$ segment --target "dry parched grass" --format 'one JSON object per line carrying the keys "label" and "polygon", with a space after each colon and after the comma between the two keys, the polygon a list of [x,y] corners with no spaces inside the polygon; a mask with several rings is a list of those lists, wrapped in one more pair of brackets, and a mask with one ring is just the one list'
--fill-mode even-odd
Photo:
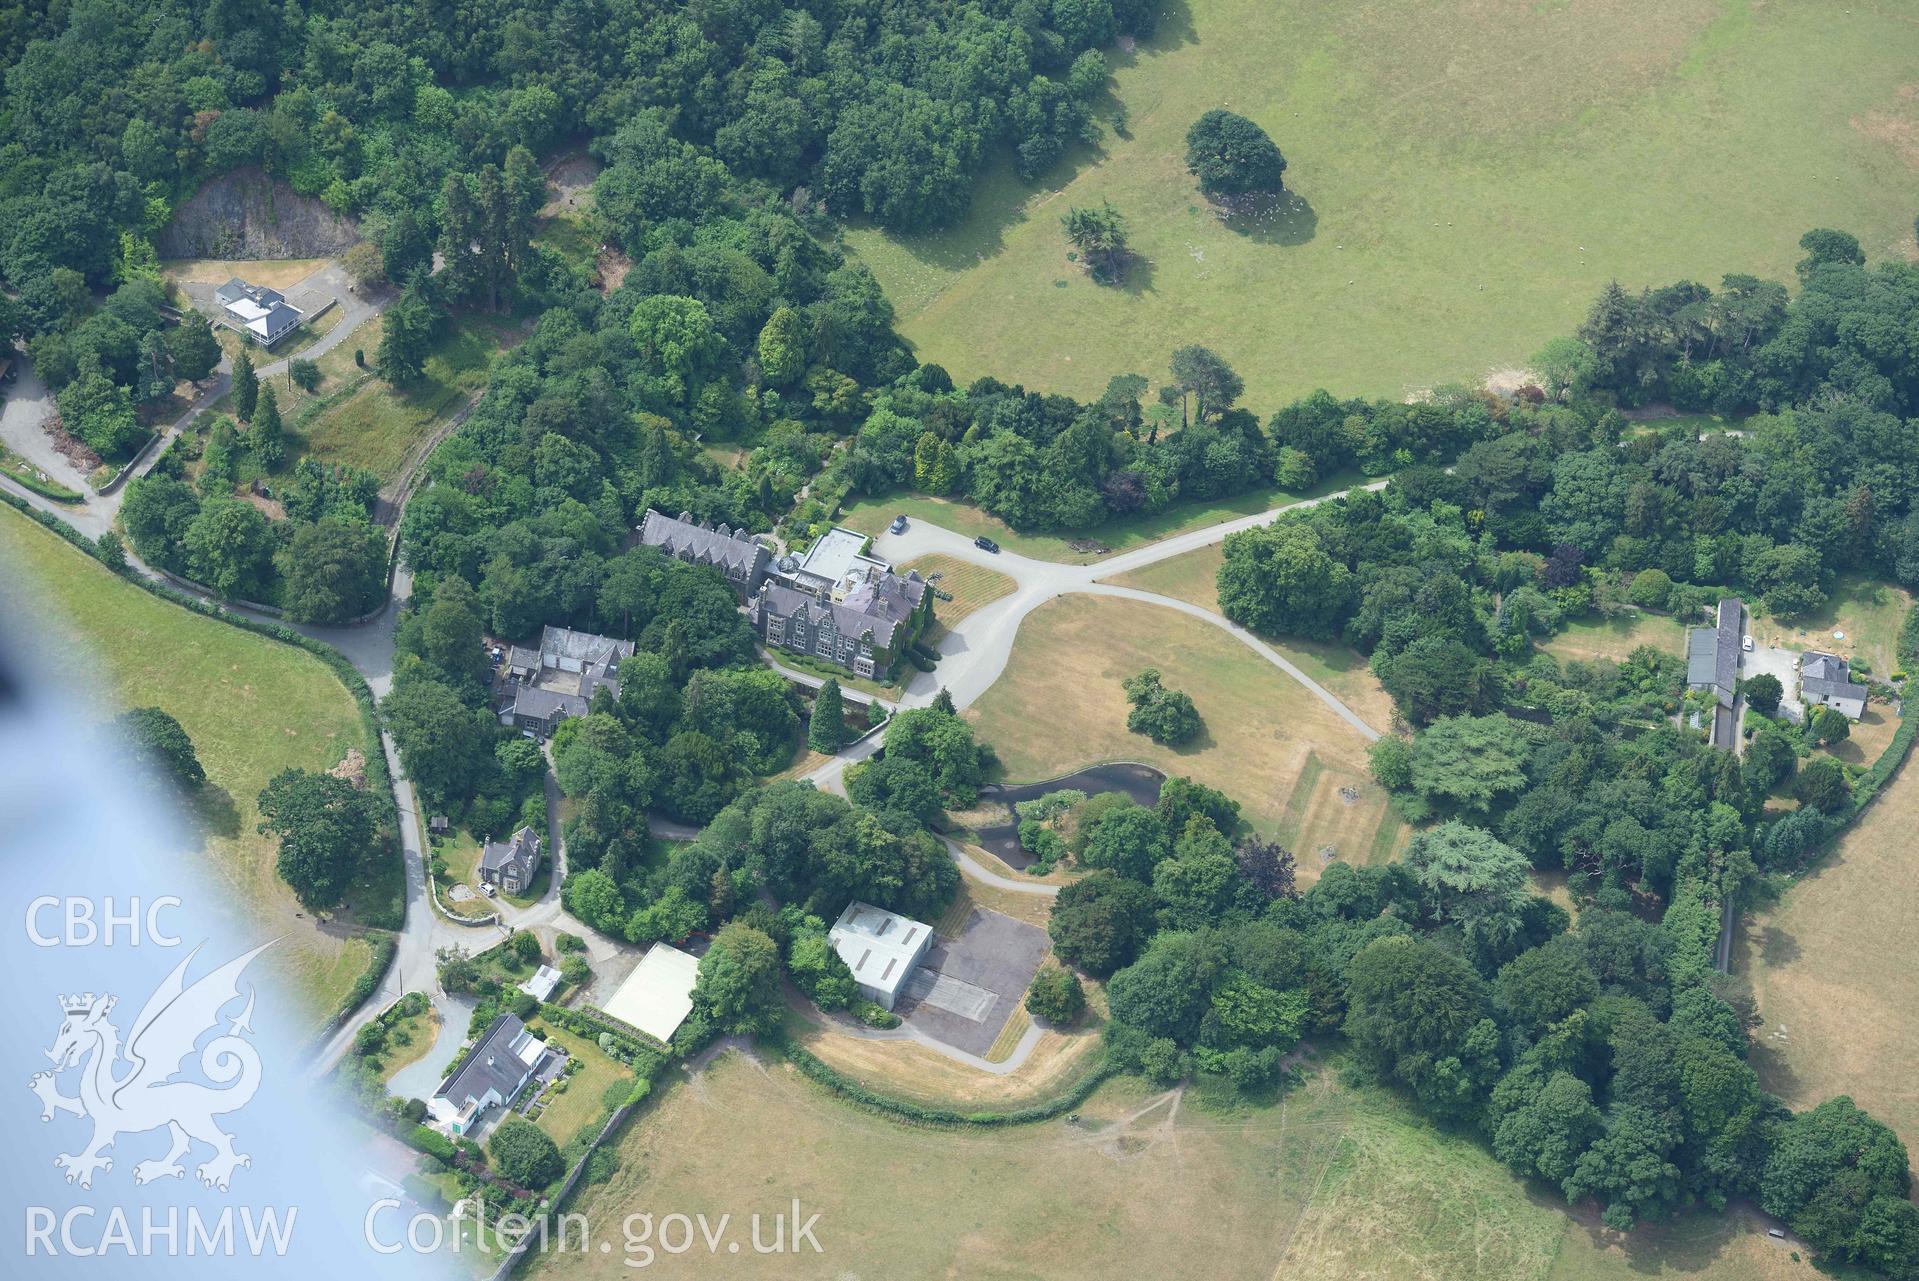
{"label": "dry parched grass", "polygon": [[[1344,702],[1373,727],[1384,732],[1393,724],[1394,704],[1372,672],[1364,655],[1342,644],[1319,642],[1291,637],[1265,637],[1267,642]],[[1104,581],[1181,599],[1218,614],[1217,577],[1224,558],[1223,544],[1210,545]]]}
{"label": "dry parched grass", "polygon": [[[1243,817],[1262,833],[1277,834],[1309,759],[1359,781],[1366,773],[1365,741],[1309,691],[1219,629],[1168,609],[1132,601],[1068,595],[1042,605],[1025,619],[1006,671],[968,713],[982,738],[996,749],[1011,781],[1048,779],[1100,761],[1135,760],[1218,787],[1241,802]],[[1201,737],[1175,750],[1128,731],[1122,681],[1148,667],[1158,667],[1167,686],[1189,693],[1206,725]],[[1357,806],[1349,811],[1352,841],[1362,845],[1379,824],[1377,812],[1367,821]],[[1300,859],[1304,879],[1315,877],[1317,859]]]}
{"label": "dry parched grass", "polygon": [[250,283],[280,290],[290,289],[327,264],[325,259],[248,260],[188,259],[164,261],[161,265],[162,273],[167,279],[180,283],[219,285],[236,276]]}
{"label": "dry parched grass", "polygon": [[1307,1080],[1274,1105],[1245,1105],[1205,1087],[1163,1093],[1129,1077],[1108,1082],[1080,1107],[1079,1118],[990,1131],[913,1128],[850,1108],[785,1067],[730,1053],[696,1075],[671,1077],[621,1139],[619,1171],[570,1205],[612,1249],[537,1256],[528,1275],[597,1281],[633,1274],[622,1258],[619,1225],[631,1213],[732,1216],[732,1231],[743,1239],[751,1216],[802,1206],[802,1217],[816,1213],[821,1253],[761,1254],[695,1245],[683,1255],[656,1251],[647,1271],[668,1276],[1047,1278],[1051,1281],[1144,1277],[1221,1281],[1364,1279],[1368,1281],[1625,1281],[1647,1275],[1715,1281],[1813,1277],[1743,1220],[1706,1216],[1624,1238],[1569,1219],[1562,1208],[1516,1181],[1472,1139],[1442,1135],[1391,1099],[1349,1091],[1309,1063]]}
{"label": "dry parched grass", "polygon": [[1336,860],[1362,865],[1390,861],[1411,833],[1389,808],[1385,791],[1364,772],[1327,764],[1311,753],[1279,823],[1275,836],[1295,852],[1302,879],[1310,883],[1328,863]]}
{"label": "dry parched grass", "polygon": [[1919,1095],[1910,1070],[1919,1060],[1919,956],[1910,945],[1919,908],[1919,848],[1911,835],[1919,825],[1919,769],[1910,759],[1832,854],[1744,932],[1734,972],[1749,975],[1763,1021],[1753,1058],[1765,1087],[1799,1109],[1843,1093],[1893,1127],[1910,1147],[1919,1147]]}
{"label": "dry parched grass", "polygon": [[953,601],[935,600],[934,607],[935,621],[950,627],[983,606],[1013,593],[1018,585],[1011,577],[988,567],[977,565],[948,556],[935,554],[921,557],[896,568],[901,573],[916,569],[924,579],[940,574],[935,587],[952,595]]}

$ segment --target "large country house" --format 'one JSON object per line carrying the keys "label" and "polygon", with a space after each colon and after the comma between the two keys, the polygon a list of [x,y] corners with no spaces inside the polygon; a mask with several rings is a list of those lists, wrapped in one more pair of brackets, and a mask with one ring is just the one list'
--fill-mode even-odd
{"label": "large country house", "polygon": [[837,527],[820,538],[803,560],[783,557],[761,590],[748,601],[749,618],[767,644],[840,666],[861,678],[889,673],[905,650],[917,641],[931,618],[933,593],[915,570],[902,577],[884,562],[864,553],[865,537]]}
{"label": "large country house", "polygon": [[542,738],[549,737],[563,719],[587,715],[594,693],[602,687],[618,697],[617,666],[621,660],[634,654],[634,643],[550,625],[544,628],[538,648],[512,646],[503,676],[505,692],[499,714],[501,722]]}
{"label": "large country house", "polygon": [[915,571],[902,576],[864,550],[868,539],[855,531],[835,527],[819,538],[804,557],[784,556],[775,561],[770,550],[743,529],[698,524],[684,511],[676,519],[649,509],[638,530],[639,542],[691,564],[710,565],[720,570],[746,602],[748,615],[764,643],[836,665],[859,677],[872,677],[892,670],[902,653],[920,637],[931,615],[933,593]]}
{"label": "large country house", "polygon": [[750,597],[760,586],[766,576],[771,559],[771,552],[742,529],[734,529],[723,523],[716,528],[695,523],[687,511],[674,518],[648,509],[639,528],[639,541],[642,546],[652,547],[688,563],[712,566],[721,570],[742,597]]}

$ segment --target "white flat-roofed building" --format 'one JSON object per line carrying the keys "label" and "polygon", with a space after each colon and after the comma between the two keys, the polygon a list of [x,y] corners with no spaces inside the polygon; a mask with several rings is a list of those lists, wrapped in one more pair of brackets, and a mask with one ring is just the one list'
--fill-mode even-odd
{"label": "white flat-roofed building", "polygon": [[698,978],[698,958],[663,943],[656,943],[601,1009],[605,1013],[666,1045],[692,1009],[692,992]]}
{"label": "white flat-roofed building", "polygon": [[830,942],[851,970],[862,995],[891,1011],[902,988],[930,945],[934,934],[930,926],[858,900],[849,903],[830,931]]}
{"label": "white flat-roofed building", "polygon": [[277,291],[267,287],[251,285],[236,276],[217,288],[214,297],[225,314],[229,326],[248,335],[261,345],[271,347],[298,325],[304,314],[302,310],[293,306]]}
{"label": "white flat-roofed building", "polygon": [[562,980],[562,973],[552,966],[541,964],[533,975],[519,985],[519,990],[539,1001],[544,1002],[549,1001]]}

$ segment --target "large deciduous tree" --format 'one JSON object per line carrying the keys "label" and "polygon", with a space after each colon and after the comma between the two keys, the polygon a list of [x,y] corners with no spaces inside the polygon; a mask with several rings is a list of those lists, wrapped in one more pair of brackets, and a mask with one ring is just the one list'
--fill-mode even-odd
{"label": "large deciduous tree", "polygon": [[1325,640],[1336,637],[1356,598],[1351,570],[1327,552],[1317,531],[1305,523],[1283,522],[1230,534],[1225,541],[1225,559],[1218,573],[1218,593],[1222,611],[1232,620],[1256,631]]}
{"label": "large deciduous tree", "polygon": [[181,787],[191,790],[200,786],[205,780],[206,776],[190,738],[175,717],[158,707],[133,708],[119,717],[116,723],[138,752]]}
{"label": "large deciduous tree", "polygon": [[377,527],[331,517],[298,527],[280,559],[287,615],[300,623],[341,624],[370,612],[385,595],[386,539]]}
{"label": "large deciduous tree", "polygon": [[1282,188],[1287,162],[1268,134],[1249,118],[1217,108],[1202,115],[1188,131],[1186,161],[1202,192],[1213,199],[1228,199],[1245,195],[1278,193]]}
{"label": "large deciduous tree", "polygon": [[777,945],[764,933],[737,920],[721,928],[701,960],[692,999],[716,1027],[735,1034],[752,1034],[769,1030],[777,1023],[783,1004],[780,987],[780,960]]}
{"label": "large deciduous tree", "polygon": [[340,905],[354,873],[375,838],[377,827],[370,797],[343,778],[290,768],[273,777],[258,797],[259,832],[279,839],[277,870],[305,908],[319,913]]}

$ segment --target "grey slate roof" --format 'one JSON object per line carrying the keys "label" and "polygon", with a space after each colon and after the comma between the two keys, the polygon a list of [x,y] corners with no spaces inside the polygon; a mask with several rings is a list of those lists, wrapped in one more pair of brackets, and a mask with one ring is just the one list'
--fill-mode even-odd
{"label": "grey slate roof", "polygon": [[1687,684],[1698,688],[1714,684],[1717,668],[1717,628],[1694,627],[1687,632]]}
{"label": "grey slate roof", "polygon": [[1838,656],[1818,651],[1809,651],[1801,655],[1800,681],[1802,693],[1819,698],[1835,697],[1863,701],[1869,696],[1867,686],[1852,681],[1847,660]]}
{"label": "grey slate roof", "polygon": [[269,305],[264,321],[268,337],[275,337],[299,321],[302,313],[281,301],[275,301]]}
{"label": "grey slate roof", "polygon": [[233,303],[244,297],[252,300],[264,308],[270,308],[284,303],[284,295],[269,287],[251,285],[236,276],[217,288],[214,297],[222,305]]}
{"label": "grey slate roof", "polygon": [[1693,628],[1688,633],[1687,685],[1697,688],[1713,687],[1720,705],[1730,708],[1734,702],[1739,670],[1744,613],[1743,602],[1737,598],[1722,598],[1715,610],[1716,626],[1712,628]]}
{"label": "grey slate roof", "polygon": [[540,856],[540,839],[530,826],[522,826],[508,842],[489,841],[485,844],[479,866],[482,872],[490,871],[497,874],[510,867],[517,869],[520,882],[524,884],[529,881]]}
{"label": "grey slate roof", "polygon": [[777,617],[802,616],[809,626],[817,626],[830,616],[839,635],[857,638],[870,630],[875,647],[890,647],[896,630],[920,604],[927,588],[916,571],[903,578],[896,574],[876,572],[836,603],[778,583],[769,583],[755,600],[755,621],[759,623],[767,612]]}
{"label": "grey slate roof", "polygon": [[545,721],[551,720],[557,711],[570,718],[588,715],[590,708],[590,700],[577,694],[545,689],[532,685],[521,685],[516,689],[508,710],[514,715]]}
{"label": "grey slate roof", "polygon": [[503,1100],[511,1098],[529,1074],[529,1067],[512,1049],[514,1043],[526,1029],[523,1020],[510,1013],[503,1013],[494,1020],[485,1033],[459,1062],[436,1093],[460,1106],[481,1098],[491,1089]]}
{"label": "grey slate roof", "polygon": [[752,579],[763,573],[771,559],[771,553],[742,529],[734,529],[722,522],[716,529],[693,522],[690,512],[682,512],[676,519],[650,509],[644,515],[639,531],[641,545],[652,547],[691,563],[716,565],[735,575]]}
{"label": "grey slate roof", "polygon": [[635,642],[618,640],[595,634],[547,624],[543,630],[539,648],[540,655],[551,660],[568,659],[591,665],[617,663],[618,659],[631,656],[635,650]]}

